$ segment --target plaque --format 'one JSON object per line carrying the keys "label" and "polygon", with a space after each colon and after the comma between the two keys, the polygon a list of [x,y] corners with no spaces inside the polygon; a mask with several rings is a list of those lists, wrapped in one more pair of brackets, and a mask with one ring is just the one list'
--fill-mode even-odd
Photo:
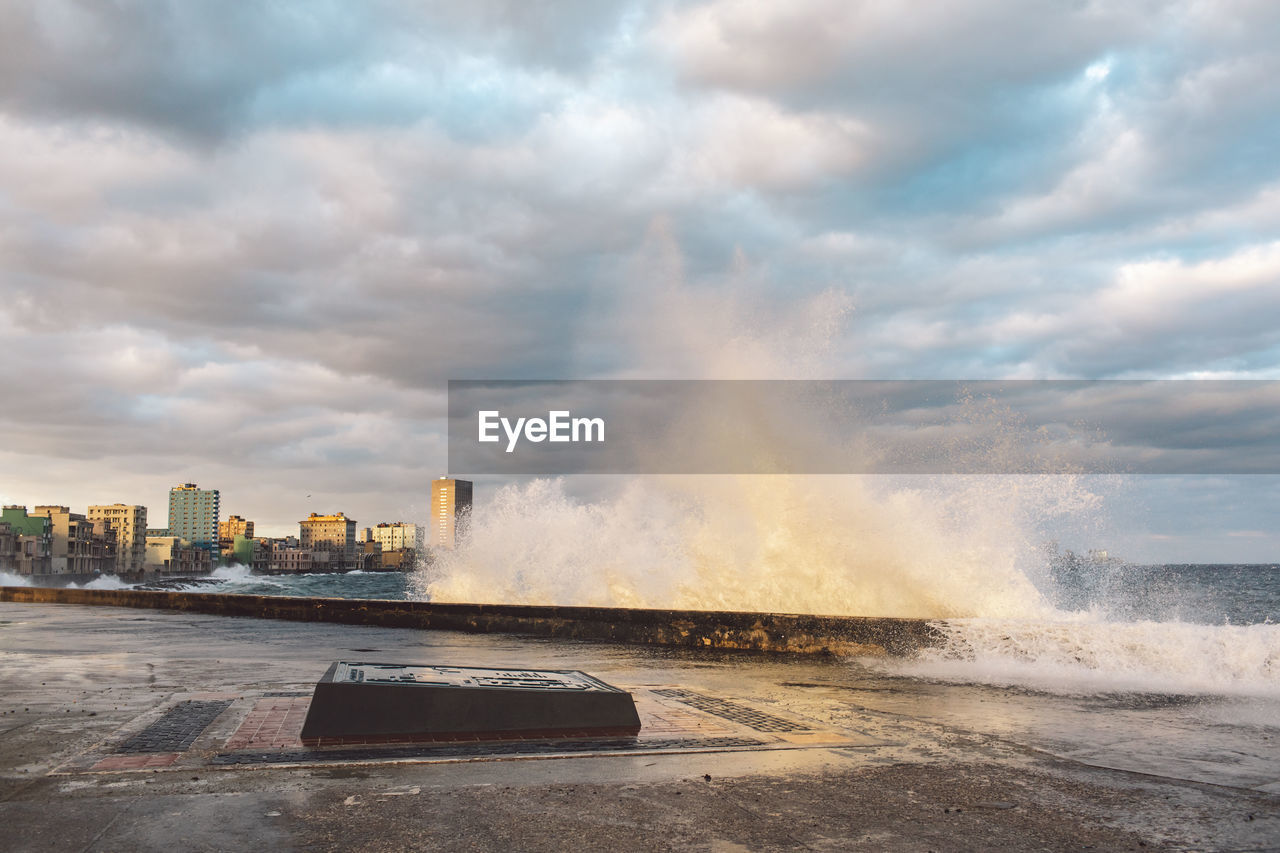
{"label": "plaque", "polygon": [[316,686],[302,732],[303,744],[443,741],[616,736],[635,736],[640,730],[640,721],[630,694],[580,671],[377,663],[339,661],[332,664]]}

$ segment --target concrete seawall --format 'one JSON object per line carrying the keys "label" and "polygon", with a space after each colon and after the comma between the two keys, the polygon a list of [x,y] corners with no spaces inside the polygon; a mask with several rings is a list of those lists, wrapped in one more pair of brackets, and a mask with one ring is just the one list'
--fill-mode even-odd
{"label": "concrete seawall", "polygon": [[56,603],[157,609],[230,616],[483,633],[498,633],[692,648],[839,655],[907,655],[941,641],[938,632],[926,620],[883,618],[816,616],[766,613],[486,604],[462,604],[382,600],[262,596],[138,590],[102,590],[32,587],[0,587],[0,601],[27,603]]}

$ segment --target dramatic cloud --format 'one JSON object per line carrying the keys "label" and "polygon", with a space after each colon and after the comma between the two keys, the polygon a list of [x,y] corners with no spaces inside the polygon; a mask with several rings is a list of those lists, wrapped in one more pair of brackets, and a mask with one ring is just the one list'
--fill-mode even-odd
{"label": "dramatic cloud", "polygon": [[426,478],[443,466],[441,406],[446,379],[667,376],[941,378],[1278,377],[1280,177],[1280,7],[1258,0],[1057,3],[986,0],[930,10],[877,2],[533,3],[289,2],[242,5],[187,0],[52,0],[0,7],[0,311],[2,498],[8,502],[138,500],[160,508],[170,479],[223,487],[227,508],[286,531],[313,494],[367,522],[421,508]]}

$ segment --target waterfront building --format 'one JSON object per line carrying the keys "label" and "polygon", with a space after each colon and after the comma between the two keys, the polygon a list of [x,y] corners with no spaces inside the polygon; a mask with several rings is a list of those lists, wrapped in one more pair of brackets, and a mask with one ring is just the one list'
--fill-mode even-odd
{"label": "waterfront building", "polygon": [[380,543],[382,550],[387,551],[411,549],[417,551],[421,550],[423,543],[424,531],[416,524],[401,522],[388,523],[384,522],[371,529],[371,539]]}
{"label": "waterfront building", "polygon": [[227,520],[219,523],[219,540],[234,540],[236,536],[243,536],[250,539],[254,538],[254,529],[255,525],[253,521],[248,521],[238,515],[233,514],[229,516]]}
{"label": "waterfront building", "polygon": [[468,527],[472,505],[473,485],[471,481],[442,477],[433,481],[430,505],[431,530],[430,534],[432,547],[452,550],[464,536]]}
{"label": "waterfront building", "polygon": [[10,531],[13,538],[13,549],[10,559],[13,568],[6,568],[4,564],[0,564],[0,569],[8,570],[24,576],[48,575],[52,573],[51,547],[52,543],[51,521],[48,517],[28,515],[26,506],[10,505],[0,510],[0,522]]}
{"label": "waterfront building", "polygon": [[40,505],[33,508],[32,515],[47,517],[51,523],[50,531],[52,535],[50,552],[53,574],[89,575],[114,571],[115,567],[109,557],[115,546],[115,532],[103,521],[96,526],[82,514],[71,512],[68,507],[59,505]]}
{"label": "waterfront building", "polygon": [[380,556],[380,568],[384,571],[412,571],[415,567],[418,552],[412,549],[403,549],[394,551],[383,551]]}
{"label": "waterfront building", "polygon": [[383,549],[381,543],[374,539],[365,539],[358,544],[361,550],[360,557],[360,568],[364,571],[380,571],[383,567]]}
{"label": "waterfront building", "polygon": [[175,536],[149,536],[146,540],[146,569],[152,572],[171,575],[197,575],[210,573],[213,568],[213,555],[207,548],[199,547],[188,541]]}
{"label": "waterfront building", "polygon": [[21,505],[6,505],[0,512],[0,521],[8,525],[17,535],[28,535],[52,539],[52,523],[47,515],[29,514],[26,507]]}
{"label": "waterfront building", "polygon": [[115,543],[115,571],[120,574],[141,572],[146,562],[147,508],[139,505],[126,505],[117,503],[110,505],[96,505],[88,507],[87,518],[93,522],[103,522],[111,528]]}
{"label": "waterfront building", "polygon": [[332,551],[299,546],[298,544],[280,540],[273,540],[271,550],[270,571],[286,573],[303,573],[336,571],[342,568],[336,558],[338,554]]}
{"label": "waterfront building", "polygon": [[194,547],[203,548],[213,554],[218,550],[219,529],[220,492],[215,489],[200,489],[195,483],[185,483],[171,489],[169,495],[169,510],[168,535],[187,541]]}
{"label": "waterfront building", "polygon": [[329,559],[335,570],[344,567],[355,568],[357,563],[356,521],[348,518],[341,512],[329,515],[311,513],[308,518],[300,522],[299,544],[301,549],[327,553],[331,555]]}

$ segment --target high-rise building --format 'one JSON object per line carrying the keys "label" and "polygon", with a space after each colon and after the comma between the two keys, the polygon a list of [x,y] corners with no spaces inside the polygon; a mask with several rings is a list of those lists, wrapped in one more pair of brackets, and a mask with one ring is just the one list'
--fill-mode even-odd
{"label": "high-rise building", "polygon": [[354,567],[357,561],[356,521],[348,518],[341,512],[330,515],[311,513],[308,518],[300,522],[299,547],[303,550],[310,550],[320,552],[328,552],[332,561],[338,564],[334,567]]}
{"label": "high-rise building", "polygon": [[147,511],[146,506],[117,504],[88,506],[87,519],[92,522],[105,522],[111,529],[115,537],[116,545],[116,561],[115,570],[118,574],[142,572],[146,563]]}
{"label": "high-rise building", "polygon": [[432,481],[430,539],[432,547],[452,550],[465,535],[468,528],[472,506],[473,485],[471,481],[442,477]]}
{"label": "high-rise building", "polygon": [[388,523],[383,522],[371,529],[370,539],[379,543],[383,552],[397,550],[411,549],[421,551],[423,543],[423,532],[419,526],[415,524],[402,522]]}
{"label": "high-rise building", "polygon": [[250,539],[254,538],[254,530],[255,526],[253,521],[248,521],[238,515],[232,514],[226,521],[218,523],[219,539],[224,540],[233,540],[238,535]]}
{"label": "high-rise building", "polygon": [[194,482],[172,487],[169,494],[169,510],[168,535],[190,542],[192,546],[204,549],[216,554],[219,542],[219,522],[220,492],[215,489],[201,490]]}

